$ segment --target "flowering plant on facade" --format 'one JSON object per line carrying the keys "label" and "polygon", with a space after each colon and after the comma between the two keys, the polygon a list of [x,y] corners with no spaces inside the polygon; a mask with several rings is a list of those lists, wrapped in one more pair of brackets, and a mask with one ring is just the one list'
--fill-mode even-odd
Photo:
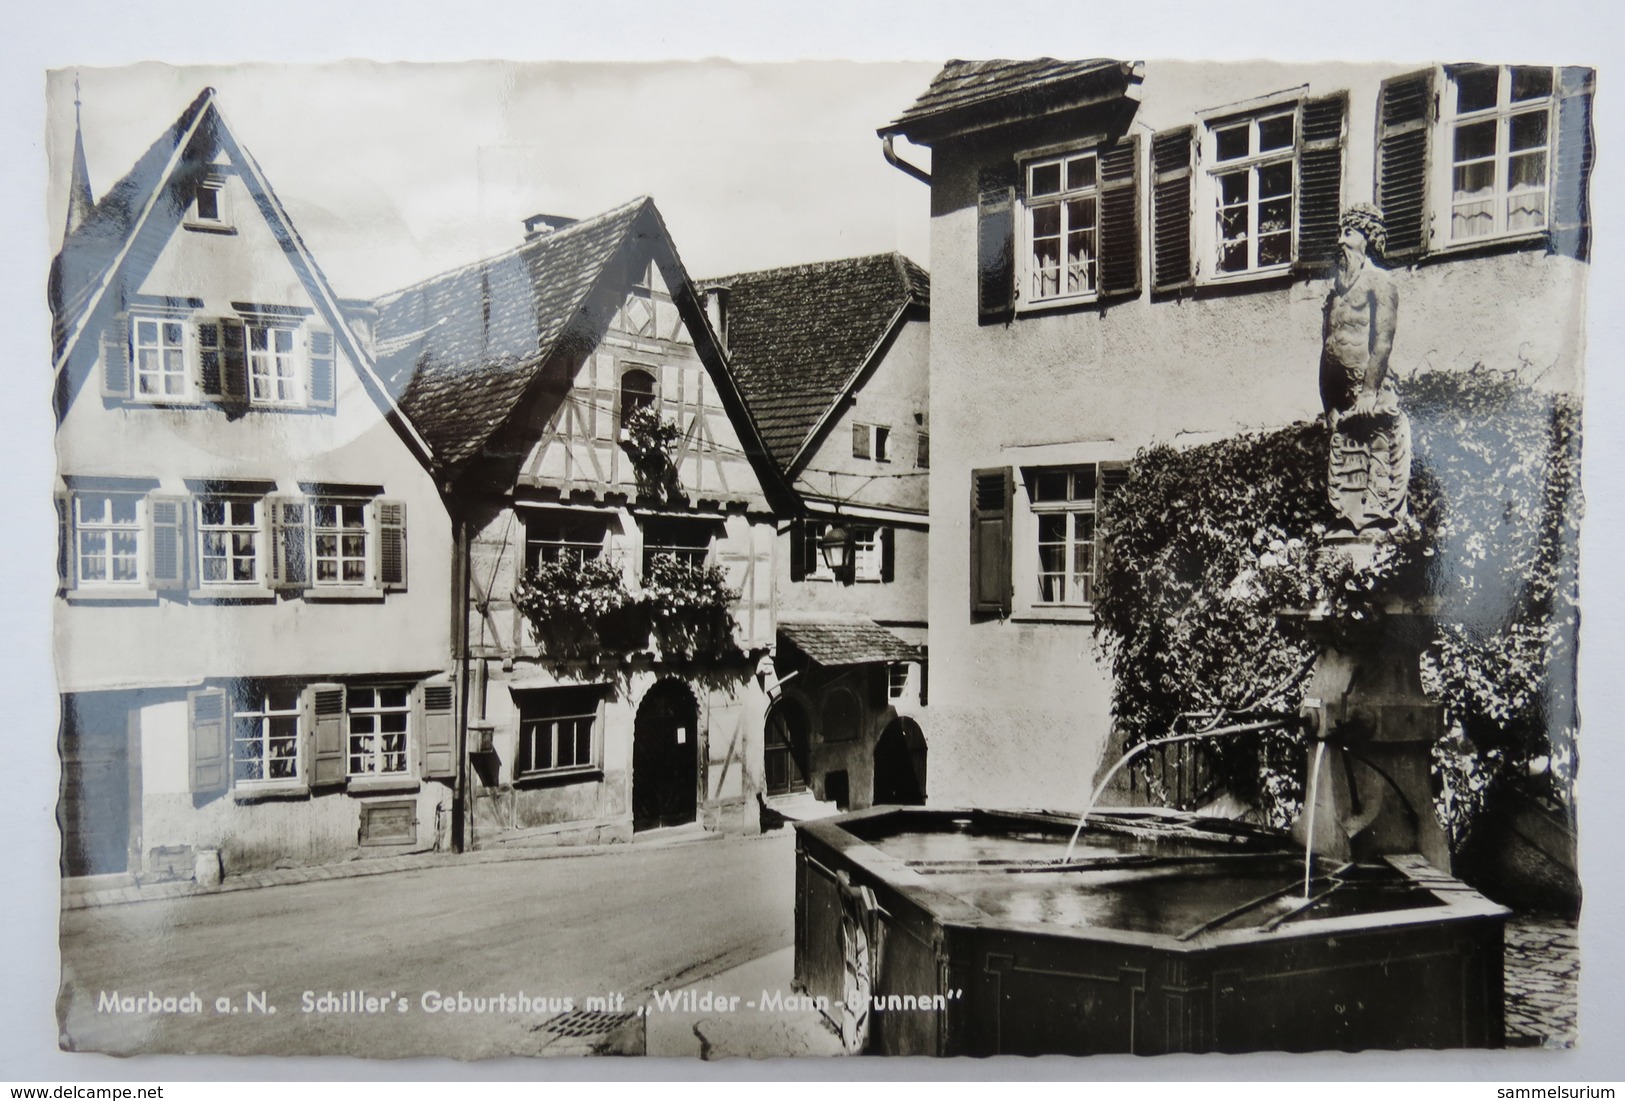
{"label": "flowering plant on facade", "polygon": [[641,599],[647,611],[651,628],[663,654],[674,657],[719,659],[738,653],[734,639],[735,623],[730,610],[740,594],[728,587],[722,569],[669,554],[653,555],[643,575]]}
{"label": "flowering plant on facade", "polygon": [[[1166,733],[1188,715],[1288,715],[1296,712],[1315,649],[1278,611],[1314,608],[1357,623],[1393,599],[1426,599],[1437,608],[1435,635],[1423,659],[1423,686],[1444,705],[1449,735],[1434,748],[1437,808],[1455,844],[1466,842],[1476,818],[1507,790],[1571,802],[1574,763],[1579,439],[1578,404],[1567,395],[1540,392],[1512,372],[1480,370],[1428,373],[1406,380],[1402,396],[1413,425],[1412,517],[1396,528],[1365,570],[1320,547],[1329,519],[1325,485],[1326,428],[1320,421],[1183,450],[1155,446],[1135,456],[1127,483],[1104,507],[1107,552],[1096,607],[1096,636],[1110,657],[1115,679],[1114,717],[1125,746]],[[1302,754],[1284,776],[1281,753],[1262,753],[1258,739],[1205,743],[1230,790],[1276,824],[1288,818],[1301,794]]]}
{"label": "flowering plant on facade", "polygon": [[616,641],[637,602],[625,583],[624,571],[619,561],[608,557],[586,558],[561,557],[557,560],[540,563],[517,583],[514,593],[515,607],[526,617],[543,652],[554,659],[582,659],[595,657],[605,651],[607,642]]}
{"label": "flowering plant on facade", "polygon": [[653,405],[643,405],[627,415],[623,421],[620,445],[631,459],[640,494],[674,501],[682,496],[672,455],[672,448],[682,432],[676,424],[662,418]]}

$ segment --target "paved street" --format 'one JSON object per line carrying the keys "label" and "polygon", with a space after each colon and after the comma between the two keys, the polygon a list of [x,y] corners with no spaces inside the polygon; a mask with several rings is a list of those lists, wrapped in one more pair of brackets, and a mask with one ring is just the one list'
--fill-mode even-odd
{"label": "paved street", "polygon": [[[585,1050],[610,1037],[589,1019],[575,1036],[561,1036],[545,1026],[556,1006],[524,1012],[426,1012],[424,992],[484,998],[492,993],[572,1000],[578,1010],[588,995],[624,994],[629,1010],[653,987],[679,987],[790,945],[793,919],[793,835],[783,831],[758,838],[610,848],[593,855],[439,867],[395,874],[73,910],[64,913],[62,945],[66,1042],[76,1049],[109,1052],[299,1053],[399,1057],[436,1053],[468,1058]],[[124,997],[200,995],[201,1014],[113,1013],[98,1010],[102,991]],[[319,997],[331,991],[342,1009],[346,990],[388,998],[383,1012],[302,1013],[305,991]],[[274,1013],[251,1012],[245,996],[261,990]],[[235,1012],[216,1013],[215,998],[229,997]]]}
{"label": "paved street", "polygon": [[1572,1047],[1578,1037],[1578,984],[1580,965],[1577,928],[1567,919],[1519,915],[1508,921],[1505,942],[1505,1008],[1508,1046]]}

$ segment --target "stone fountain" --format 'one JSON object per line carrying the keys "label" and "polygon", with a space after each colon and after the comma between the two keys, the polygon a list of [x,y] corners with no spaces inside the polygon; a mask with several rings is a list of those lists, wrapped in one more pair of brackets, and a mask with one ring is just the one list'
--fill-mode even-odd
{"label": "stone fountain", "polygon": [[[1234,822],[1148,808],[1085,812],[1087,824],[1049,813],[882,807],[797,826],[796,980],[807,996],[838,1026],[850,1052],[942,1055],[1135,1053],[1498,1046],[1503,1042],[1502,936],[1506,911],[1450,877],[1446,840],[1432,812],[1429,750],[1441,731],[1440,711],[1422,692],[1418,663],[1431,629],[1426,608],[1392,603],[1374,617],[1343,619],[1325,609],[1291,610],[1320,646],[1298,720],[1314,741],[1305,808],[1288,838]],[[1391,279],[1365,255],[1382,247],[1382,220],[1373,207],[1354,207],[1343,216],[1342,258],[1326,312],[1320,388],[1333,438],[1327,473],[1331,504],[1341,523],[1327,543],[1359,565],[1369,563],[1406,508],[1411,438],[1386,368],[1399,305]]]}

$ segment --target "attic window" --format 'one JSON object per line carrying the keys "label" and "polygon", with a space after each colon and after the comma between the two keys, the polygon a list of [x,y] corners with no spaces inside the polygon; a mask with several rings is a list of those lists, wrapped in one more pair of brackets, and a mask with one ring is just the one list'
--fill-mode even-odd
{"label": "attic window", "polygon": [[210,175],[201,180],[197,186],[187,221],[190,227],[205,229],[229,229],[229,221],[224,178],[217,175]]}

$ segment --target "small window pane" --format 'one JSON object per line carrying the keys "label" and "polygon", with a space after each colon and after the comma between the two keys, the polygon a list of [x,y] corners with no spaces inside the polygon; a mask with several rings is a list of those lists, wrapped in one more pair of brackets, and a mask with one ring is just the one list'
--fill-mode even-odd
{"label": "small window pane", "polygon": [[1520,67],[1512,67],[1511,98],[1512,102],[1518,102],[1550,96],[1553,88],[1553,73],[1550,68],[1540,67]]}
{"label": "small window pane", "polygon": [[1294,132],[1294,115],[1287,114],[1259,121],[1259,152],[1289,147],[1293,144]]}
{"label": "small window pane", "polygon": [[1073,472],[1072,487],[1072,500],[1092,501],[1096,493],[1096,469],[1091,466]]}
{"label": "small window pane", "polygon": [[1095,158],[1091,156],[1071,160],[1067,162],[1067,188],[1071,190],[1095,186],[1097,163]]}
{"label": "small window pane", "polygon": [[1460,114],[1494,107],[1497,103],[1500,71],[1497,67],[1462,71],[1456,75],[1457,97],[1456,112]]}
{"label": "small window pane", "polygon": [[1250,151],[1250,124],[1244,123],[1215,131],[1216,159],[1220,161],[1231,160],[1246,157]]}
{"label": "small window pane", "polygon": [[1221,203],[1226,206],[1246,203],[1251,193],[1250,172],[1244,170],[1227,174],[1219,177]]}
{"label": "small window pane", "polygon": [[1032,166],[1030,174],[1030,193],[1035,196],[1058,194],[1061,189],[1061,167],[1059,162]]}
{"label": "small window pane", "polygon": [[1292,163],[1288,161],[1260,167],[1258,171],[1259,195],[1261,200],[1290,194],[1292,189]]}
{"label": "small window pane", "polygon": [[1061,206],[1052,204],[1036,208],[1032,212],[1033,237],[1037,238],[1052,237],[1059,234],[1061,222]]}
{"label": "small window pane", "polygon": [[1033,499],[1037,501],[1067,501],[1070,486],[1068,472],[1059,470],[1044,470],[1038,472],[1034,480]]}
{"label": "small window pane", "polygon": [[1493,157],[1495,153],[1496,137],[1496,123],[1492,120],[1457,127],[1455,134],[1454,159],[1458,164],[1465,161]]}
{"label": "small window pane", "polygon": [[1510,150],[1519,151],[1545,147],[1547,141],[1548,113],[1543,110],[1514,115],[1510,121]]}

